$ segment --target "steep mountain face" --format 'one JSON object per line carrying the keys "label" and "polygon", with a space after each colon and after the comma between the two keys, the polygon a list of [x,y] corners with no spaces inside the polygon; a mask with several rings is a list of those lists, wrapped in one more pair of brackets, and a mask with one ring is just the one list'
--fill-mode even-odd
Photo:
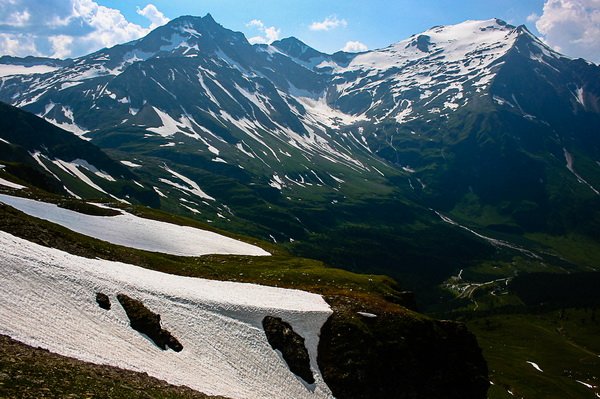
{"label": "steep mountain face", "polygon": [[[462,24],[449,29],[434,28],[427,43],[434,56],[446,60],[439,68],[449,68],[437,75],[426,73],[425,82],[411,84],[412,89],[419,88],[420,101],[413,103],[396,123],[382,122],[370,138],[369,143],[383,157],[399,165],[408,165],[422,181],[424,198],[437,209],[452,210],[481,222],[486,208],[493,207],[497,213],[487,224],[503,231],[519,230],[564,232],[581,222],[574,214],[586,215],[587,223],[583,230],[591,231],[598,227],[598,199],[600,143],[597,133],[600,128],[600,115],[598,111],[598,80],[600,68],[583,60],[571,60],[553,51],[537,39],[524,27],[515,28],[498,22],[488,26],[491,21]],[[442,50],[435,51],[447,43],[435,33],[451,31],[449,44]],[[471,35],[465,43],[476,43],[465,47],[458,37],[466,31]],[[427,71],[428,55],[417,62],[426,65],[418,71]],[[402,81],[411,80],[409,68]],[[435,88],[424,93],[430,83]],[[419,40],[413,42],[418,49]]]}
{"label": "steep mountain face", "polygon": [[[359,54],[338,53],[330,55],[316,51],[293,37],[266,45],[250,45],[243,35],[223,28],[208,15],[202,18],[186,16],[176,19],[143,38],[73,60],[72,64],[47,74],[3,77],[0,84],[0,100],[19,106],[97,144],[115,158],[135,165],[135,172],[160,195],[161,206],[266,238],[287,242],[300,253],[358,270],[383,271],[402,278],[415,274],[437,282],[458,271],[459,265],[491,257],[498,242],[477,232],[508,234],[509,241],[530,233],[565,235],[573,232],[593,238],[600,225],[600,160],[600,67],[583,61],[569,59],[548,48],[524,27],[514,27],[499,20],[469,21],[453,26],[439,26],[388,47]],[[477,230],[459,229],[444,213]]]}
{"label": "steep mountain face", "polygon": [[0,102],[0,159],[3,164],[3,170],[32,185],[47,191],[65,195],[89,197],[110,197],[123,201],[127,201],[116,196],[128,197],[133,201],[154,204],[158,202],[156,193],[135,184],[136,177],[129,168],[113,160],[93,144],[80,139],[36,116]]}

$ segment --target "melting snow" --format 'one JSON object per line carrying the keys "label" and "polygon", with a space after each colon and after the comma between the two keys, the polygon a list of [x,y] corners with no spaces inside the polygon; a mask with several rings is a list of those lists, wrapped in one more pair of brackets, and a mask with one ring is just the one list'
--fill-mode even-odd
{"label": "melting snow", "polygon": [[158,134],[164,137],[170,136],[178,132],[180,132],[181,124],[176,121],[168,114],[155,107],[152,107],[157,115],[158,115],[162,122],[162,126],[159,127],[147,128],[147,130]]}
{"label": "melting snow", "polygon": [[580,176],[575,170],[573,166],[573,158],[571,154],[565,149],[567,148],[563,148],[564,156],[565,156],[566,166],[571,173],[576,177],[579,183],[587,185],[595,194],[600,195],[600,192],[593,186]]}
{"label": "melting snow", "polygon": [[29,153],[40,166],[50,174],[58,180],[60,181],[60,178],[49,169],[40,158],[49,159],[41,153],[37,151],[33,153]]}
{"label": "melting snow", "polygon": [[133,168],[138,168],[142,166],[142,165],[134,163],[130,161],[122,160],[123,161],[119,161],[124,165]]}
{"label": "melting snow", "polygon": [[281,178],[275,173],[276,174],[273,174],[272,178],[269,183],[270,186],[279,190],[282,190],[285,185],[285,184]]}
{"label": "melting snow", "polygon": [[531,361],[527,361],[525,362],[531,365],[537,370],[540,372],[543,372],[543,370],[539,367],[537,363]]}
{"label": "melting snow", "polygon": [[584,94],[583,88],[577,88],[575,97],[580,104],[585,107],[585,103]]}
{"label": "melting snow", "polygon": [[246,155],[251,158],[255,158],[255,156],[250,152],[244,149],[244,148],[242,143],[237,143],[235,146],[237,149]]}
{"label": "melting snow", "polygon": [[363,312],[356,312],[360,315],[364,317],[371,318],[375,318],[378,316],[374,314],[373,313]]}
{"label": "melting snow", "polygon": [[78,169],[78,164],[71,162],[67,162],[59,159],[57,160],[53,160],[52,162],[64,171],[69,174],[80,179],[81,181],[100,192],[107,194],[107,192],[90,180],[88,176],[87,176],[82,172]]}
{"label": "melting snow", "polygon": [[160,178],[159,180],[165,183],[202,198],[210,200],[215,201],[215,199],[204,192],[198,185],[198,184],[189,178],[171,169],[164,165],[163,168],[173,176],[179,179],[189,186],[184,186],[166,179]]}
{"label": "melting snow", "polygon": [[[0,292],[0,332],[26,344],[93,363],[107,364],[148,374],[176,385],[184,385],[211,395],[222,395],[233,398],[296,399],[334,398],[318,372],[316,360],[320,329],[332,312],[321,296],[301,291],[230,282],[215,281],[170,275],[127,264],[79,257],[58,250],[37,245],[0,231],[0,277],[5,284]],[[309,388],[294,376],[280,356],[269,344],[261,324],[266,315],[281,317],[305,338],[316,383]],[[117,293],[124,293],[143,302],[147,307],[161,315],[161,322],[183,345],[182,352],[162,351],[141,334],[130,328],[127,316],[115,297]],[[95,302],[96,291],[108,294],[112,304],[111,311],[102,310]]]}
{"label": "melting snow", "polygon": [[60,68],[57,67],[42,65],[28,66],[7,64],[0,64],[0,77],[12,75],[35,74],[40,74],[52,72]]}
{"label": "melting snow", "polygon": [[575,381],[585,386],[590,389],[594,389],[598,387],[593,385],[592,385],[579,380],[577,380]]}
{"label": "melting snow", "polygon": [[271,254],[258,247],[215,233],[186,226],[182,226],[143,218],[124,212],[120,215],[107,217],[87,215],[61,208],[54,204],[0,194],[0,201],[17,209],[29,215],[55,223],[82,234],[116,244],[138,249],[182,256],[199,256],[209,254],[231,254],[257,256],[267,256]]}
{"label": "melting snow", "polygon": [[0,177],[0,185],[3,186],[15,189],[23,189],[27,187],[21,185],[4,179]]}
{"label": "melting snow", "polygon": [[89,163],[85,160],[81,159],[76,159],[70,162],[73,164],[79,166],[85,169],[106,180],[113,182],[117,181],[111,176],[107,173],[98,169],[94,166]]}
{"label": "melting snow", "polygon": [[153,187],[154,191],[161,197],[166,198],[168,197],[163,193],[156,187]]}

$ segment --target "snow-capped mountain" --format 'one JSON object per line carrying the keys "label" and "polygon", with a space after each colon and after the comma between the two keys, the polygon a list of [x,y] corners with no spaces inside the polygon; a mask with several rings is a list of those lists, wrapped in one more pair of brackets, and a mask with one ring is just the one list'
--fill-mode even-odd
{"label": "snow-capped mountain", "polygon": [[520,33],[519,29],[498,20],[470,21],[456,25],[436,27],[380,50],[371,51],[357,56],[345,67],[335,69],[334,88],[330,94],[338,107],[348,112],[363,114],[373,121],[380,121],[392,118],[399,124],[430,114],[443,115],[469,103],[476,94],[485,93],[503,63],[501,59],[511,49]]}
{"label": "snow-capped mountain", "polygon": [[[73,66],[50,74],[3,80],[2,88],[3,98],[29,110],[66,129],[81,135],[98,130],[136,126],[149,135],[160,136],[168,140],[177,133],[195,140],[207,150],[217,155],[220,147],[238,146],[237,155],[261,158],[264,151],[267,158],[280,159],[290,146],[305,152],[326,154],[347,162],[358,164],[347,151],[336,149],[324,135],[325,125],[335,123],[325,116],[322,122],[311,117],[291,93],[319,93],[325,89],[326,80],[270,47],[252,47],[242,35],[222,28],[209,16],[202,18],[182,17],[154,31],[143,39],[101,51],[74,61]],[[266,142],[260,137],[267,132],[270,137]],[[282,143],[277,146],[268,145],[273,140]]]}
{"label": "snow-capped mountain", "polygon": [[[321,240],[312,235],[333,230],[347,222],[381,224],[392,228],[395,237],[414,234],[407,226],[411,223],[443,223],[430,208],[486,229],[515,233],[541,231],[559,234],[582,227],[567,214],[586,214],[584,231],[594,231],[600,187],[600,141],[600,67],[582,60],[572,60],[550,49],[523,26],[516,27],[496,19],[435,27],[385,48],[357,54],[342,53],[324,54],[291,37],[266,45],[250,45],[241,33],[225,29],[209,15],[202,17],[179,17],[140,39],[84,56],[51,73],[0,77],[0,99],[23,108],[100,146],[114,157],[131,166],[161,198],[161,205],[215,222],[243,221],[241,227],[245,232],[284,241]],[[399,261],[384,259],[380,268],[396,268]],[[357,254],[359,264],[371,265],[370,257]],[[422,245],[419,239],[393,245]],[[367,238],[380,243],[379,228],[375,233]],[[432,255],[434,265],[448,257]],[[345,255],[329,261],[343,265]],[[411,215],[395,220],[388,215]]]}

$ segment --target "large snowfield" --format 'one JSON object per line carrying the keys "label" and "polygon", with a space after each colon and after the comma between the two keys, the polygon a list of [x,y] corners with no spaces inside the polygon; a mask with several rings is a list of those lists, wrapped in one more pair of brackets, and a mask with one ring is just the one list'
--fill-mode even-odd
{"label": "large snowfield", "polygon": [[113,216],[92,216],[65,209],[52,204],[24,198],[0,194],[0,201],[32,216],[58,224],[79,233],[115,244],[150,251],[182,256],[198,256],[212,254],[266,256],[271,255],[259,247],[246,243],[212,232],[186,226],[182,226],[138,217],[123,211],[121,215]]}
{"label": "large snowfield", "polygon": [[[332,398],[331,392],[323,381],[316,364],[317,348],[320,329],[331,313],[331,309],[321,296],[301,291],[239,283],[215,281],[170,275],[122,263],[78,257],[55,249],[43,247],[0,231],[0,332],[26,344],[45,348],[53,352],[90,362],[111,365],[142,372],[175,384],[188,386],[208,394],[237,398],[285,399]],[[270,347],[261,324],[263,318],[268,315],[279,317],[291,324],[295,331],[305,338],[316,382],[309,387],[293,374],[277,352]],[[183,345],[183,351],[161,350],[141,334],[130,328],[128,318],[115,297],[120,292],[142,301],[151,310],[161,315],[163,328],[169,330]],[[102,310],[95,301],[97,291],[110,296],[112,310]]]}

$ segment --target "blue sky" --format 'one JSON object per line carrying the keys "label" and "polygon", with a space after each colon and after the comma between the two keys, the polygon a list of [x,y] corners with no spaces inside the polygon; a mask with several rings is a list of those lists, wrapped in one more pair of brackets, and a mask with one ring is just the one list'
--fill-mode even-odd
{"label": "blue sky", "polygon": [[0,0],[0,55],[70,57],[80,56],[102,48],[136,39],[148,33],[152,29],[182,15],[203,16],[209,12],[221,24],[230,29],[243,32],[251,42],[268,42],[293,35],[318,50],[331,53],[343,49],[350,51],[381,48],[437,25],[455,24],[469,19],[483,19],[500,18],[514,25],[526,24],[530,30],[556,50],[573,57],[582,57],[594,62],[600,62],[600,0],[372,0],[148,0]]}
{"label": "blue sky", "polygon": [[[254,19],[260,20],[268,27],[273,26],[280,30],[280,38],[294,36],[323,52],[332,52],[342,49],[348,41],[358,41],[365,44],[371,49],[385,46],[436,25],[453,24],[469,19],[479,19],[500,18],[517,25],[526,24],[536,33],[535,24],[527,22],[527,17],[534,13],[541,14],[544,0],[495,0],[491,1],[409,0],[272,0],[249,1],[228,0],[153,0],[153,4],[170,19],[187,14],[202,16],[209,12],[220,23],[228,28],[244,32],[248,38],[260,34],[257,30],[247,26],[248,22]],[[145,24],[144,18],[136,13],[136,9],[145,5],[136,1],[100,0],[97,2],[108,7],[120,9],[128,19],[139,24]],[[347,22],[328,31],[317,31],[309,29],[312,23],[323,21],[328,17]]]}

